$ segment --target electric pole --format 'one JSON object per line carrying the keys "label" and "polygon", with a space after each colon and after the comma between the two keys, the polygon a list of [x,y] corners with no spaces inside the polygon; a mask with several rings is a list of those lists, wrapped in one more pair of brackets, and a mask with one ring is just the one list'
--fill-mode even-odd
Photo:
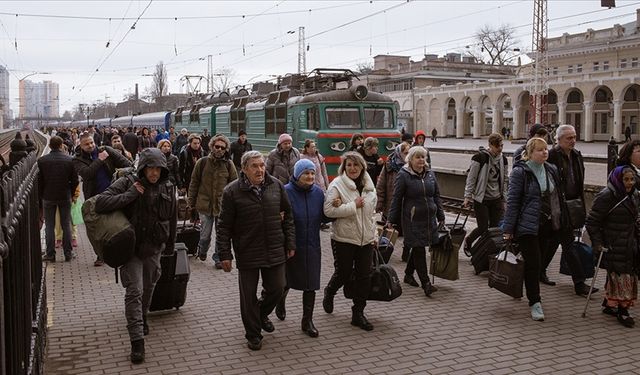
{"label": "electric pole", "polygon": [[207,93],[211,94],[211,92],[212,94],[214,89],[213,86],[213,70],[212,59],[212,55],[208,55],[208,59],[207,78]]}
{"label": "electric pole", "polygon": [[305,34],[305,28],[302,26],[299,27],[298,60],[298,74],[306,74],[306,57]]}
{"label": "electric pole", "polygon": [[535,57],[532,88],[530,91],[530,101],[529,124],[542,123],[544,110],[546,106],[547,95],[548,91],[548,60],[547,53],[548,25],[547,0],[534,0],[534,11],[533,24],[532,45],[533,53]]}

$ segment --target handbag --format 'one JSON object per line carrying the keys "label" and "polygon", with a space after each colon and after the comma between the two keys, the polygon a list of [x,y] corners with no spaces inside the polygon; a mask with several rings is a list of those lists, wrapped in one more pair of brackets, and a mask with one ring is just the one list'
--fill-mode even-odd
{"label": "handbag", "polygon": [[[502,250],[502,252],[496,257],[491,257],[489,261],[490,265],[488,284],[490,288],[494,288],[514,298],[521,298],[523,294],[524,268],[524,261],[517,259],[515,264],[506,260],[508,253],[514,253],[513,246],[509,241]],[[503,260],[499,258],[502,254],[504,254]]]}
{"label": "handbag", "polygon": [[586,215],[586,211],[583,202],[581,198],[576,198],[578,199],[567,200],[566,205],[570,222],[573,229],[577,229],[581,228],[585,225]]}
{"label": "handbag", "polygon": [[82,214],[82,208],[83,202],[84,201],[79,198],[74,202],[72,202],[71,209],[71,217],[72,223],[73,225],[77,225],[84,224],[84,222]]}
{"label": "handbag", "polygon": [[569,247],[566,252],[563,250],[561,254],[560,267],[560,273],[566,275],[573,276],[570,266],[571,262],[569,259],[573,259],[574,263],[579,263],[582,270],[582,276],[585,278],[592,278],[594,275],[594,260],[592,248],[586,244],[575,240]]}
{"label": "handbag", "polygon": [[[393,267],[384,263],[382,256],[378,250],[374,248],[373,255],[373,269],[371,277],[370,289],[366,299],[373,301],[391,301],[402,295],[402,290],[400,282],[396,272]],[[345,298],[352,299],[354,296],[354,290],[355,276],[352,274],[348,281],[344,285],[343,290]]]}
{"label": "handbag", "polygon": [[458,280],[459,277],[458,272],[458,252],[454,248],[451,236],[448,230],[447,230],[445,235],[441,237],[439,243],[431,246],[430,249],[431,254],[430,261],[430,274],[436,277],[448,280]]}

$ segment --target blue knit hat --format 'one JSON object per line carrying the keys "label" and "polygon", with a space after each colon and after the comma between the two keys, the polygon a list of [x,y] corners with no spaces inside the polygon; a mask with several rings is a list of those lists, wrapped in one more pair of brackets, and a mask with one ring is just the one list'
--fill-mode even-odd
{"label": "blue knit hat", "polygon": [[307,170],[311,170],[316,171],[316,168],[313,162],[308,159],[299,159],[294,166],[294,171],[293,176],[295,180],[298,180],[301,174],[302,174]]}

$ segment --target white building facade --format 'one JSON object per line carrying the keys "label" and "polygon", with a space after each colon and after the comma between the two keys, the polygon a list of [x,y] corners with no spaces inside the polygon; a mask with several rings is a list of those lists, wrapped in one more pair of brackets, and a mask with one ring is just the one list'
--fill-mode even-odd
{"label": "white building facade", "polygon": [[10,89],[9,72],[4,66],[0,66],[0,128],[3,128],[9,124],[11,119],[12,115],[10,107]]}
{"label": "white building facade", "polygon": [[[548,94],[543,119],[544,124],[570,124],[575,126],[581,141],[609,140],[612,135],[617,140],[624,140],[624,130],[629,126],[633,138],[640,138],[640,9],[636,21],[602,30],[591,30],[577,34],[566,34],[548,40]],[[523,67],[518,75],[508,79],[494,79],[434,87],[416,88],[409,90],[385,92],[397,102],[401,112],[412,112],[416,130],[421,129],[429,132],[435,128],[440,136],[454,136],[458,138],[469,136],[476,138],[507,128],[514,138],[525,138],[529,125],[529,89],[533,84],[528,67]]]}
{"label": "white building facade", "polygon": [[33,82],[27,80],[23,80],[19,82],[20,118],[55,118],[59,117],[59,85],[53,81]]}

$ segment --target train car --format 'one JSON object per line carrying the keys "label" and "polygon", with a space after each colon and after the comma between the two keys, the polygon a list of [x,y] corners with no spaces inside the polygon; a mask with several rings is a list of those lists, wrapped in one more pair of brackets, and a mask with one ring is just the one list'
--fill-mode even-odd
{"label": "train car", "polygon": [[173,112],[164,111],[160,112],[149,113],[133,116],[131,120],[131,124],[138,129],[141,129],[145,127],[150,130],[155,129],[161,131],[168,130],[172,123],[171,122],[172,117],[171,114]]}
{"label": "train car", "polygon": [[117,117],[112,119],[111,122],[111,127],[117,128],[119,129],[123,129],[126,131],[127,128],[132,126],[132,120],[133,116],[120,116],[122,117]]}
{"label": "train car", "polygon": [[110,118],[106,117],[108,118],[103,118],[94,120],[94,125],[98,128],[102,128],[106,127],[111,126],[111,118]]}
{"label": "train car", "polygon": [[301,92],[288,89],[271,92],[266,98],[256,99],[247,96],[234,98],[231,104],[217,107],[215,113],[216,131],[227,135],[232,141],[237,138],[239,130],[244,129],[254,149],[267,153],[276,147],[278,137],[285,132],[292,136],[295,146],[302,150],[306,138],[316,141],[318,150],[325,158],[328,174],[335,177],[340,161],[340,157],[349,147],[351,137],[355,133],[361,133],[366,137],[376,137],[379,141],[378,155],[385,157],[399,144],[401,135],[398,129],[396,109],[393,100],[382,94],[368,92],[366,86],[354,86],[337,90],[334,83],[348,80],[355,75],[347,70],[325,69],[315,69],[316,76],[308,76],[303,84]]}

